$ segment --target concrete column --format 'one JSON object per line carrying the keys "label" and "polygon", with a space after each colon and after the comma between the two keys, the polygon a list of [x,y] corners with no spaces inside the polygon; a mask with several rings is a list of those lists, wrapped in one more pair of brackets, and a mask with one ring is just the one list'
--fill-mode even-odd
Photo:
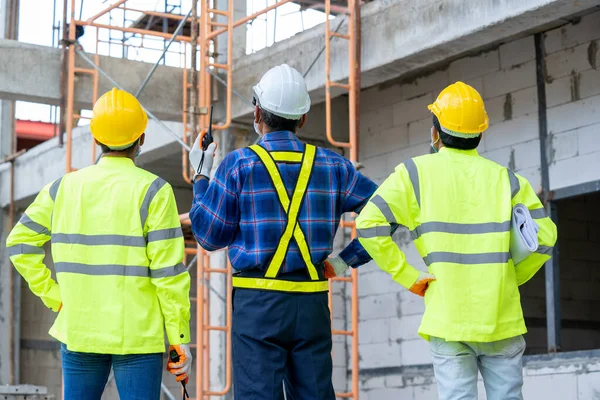
{"label": "concrete column", "polygon": [[[12,133],[14,124],[14,102],[3,100],[0,103],[0,159],[3,159],[13,153]],[[7,32],[9,23],[9,0],[0,0],[0,39],[10,38],[10,33]],[[14,20],[19,20],[15,18]]]}
{"label": "concrete column", "polygon": [[6,238],[11,228],[9,224],[8,208],[0,209],[0,303],[0,385],[4,385],[9,383],[10,369],[9,371],[10,361],[10,312],[9,308],[10,304],[10,288],[8,282],[9,269],[12,267],[7,256],[5,246]]}

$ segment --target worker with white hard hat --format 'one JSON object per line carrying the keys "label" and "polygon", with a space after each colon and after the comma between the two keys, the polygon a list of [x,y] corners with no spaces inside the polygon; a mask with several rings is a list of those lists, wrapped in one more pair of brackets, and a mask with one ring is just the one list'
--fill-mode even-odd
{"label": "worker with white hard hat", "polygon": [[328,278],[342,274],[349,266],[356,267],[371,259],[356,239],[337,256],[329,257],[342,213],[359,212],[376,189],[376,185],[360,174],[348,160],[332,151],[302,142],[295,134],[305,125],[310,106],[310,98],[302,74],[285,63],[268,71],[254,88],[254,128],[260,139],[256,145],[234,151],[225,157],[210,182],[214,145],[203,152],[197,140],[190,154],[191,163],[197,171],[194,184],[195,198],[189,214],[194,234],[199,244],[208,251],[228,247],[230,260],[236,271],[233,278],[233,319],[232,323],[234,395],[235,399],[285,399],[281,384],[285,381],[287,399],[317,400],[335,400],[332,382],[332,339],[328,301]]}
{"label": "worker with white hard hat", "polygon": [[[521,307],[518,286],[528,281],[550,257],[557,235],[556,228],[527,179],[479,155],[476,149],[489,123],[483,100],[474,88],[462,82],[457,82],[444,89],[429,108],[432,113],[431,142],[433,153],[403,161],[379,188],[356,220],[359,239],[380,267],[391,275],[396,282],[424,298],[425,311],[419,331],[419,335],[429,341],[440,400],[478,400],[478,371],[482,376],[488,399],[522,400],[522,356],[525,349],[523,334],[527,331]],[[516,206],[529,211],[537,226],[537,250],[519,262],[513,262],[511,254],[511,219]],[[415,245],[428,268],[428,272],[420,271],[408,264],[404,255],[388,234],[390,226],[399,223],[409,229]]]}
{"label": "worker with white hard hat", "polygon": [[[44,187],[22,216],[7,238],[8,253],[13,264],[29,285],[32,292],[50,309],[58,314],[49,334],[60,341],[64,381],[64,399],[69,400],[100,400],[112,367],[120,398],[130,400],[159,400],[161,388],[165,330],[172,350],[178,353],[180,362],[168,366],[178,381],[186,381],[192,358],[189,346],[190,338],[190,277],[183,263],[184,241],[173,191],[170,185],[160,177],[135,166],[134,161],[144,142],[148,118],[139,101],[132,94],[115,88],[100,97],[94,106],[90,129],[95,141],[102,149],[102,157],[97,164],[68,174]],[[44,264],[45,253],[44,244],[49,242],[57,281],[53,279],[50,271]]]}

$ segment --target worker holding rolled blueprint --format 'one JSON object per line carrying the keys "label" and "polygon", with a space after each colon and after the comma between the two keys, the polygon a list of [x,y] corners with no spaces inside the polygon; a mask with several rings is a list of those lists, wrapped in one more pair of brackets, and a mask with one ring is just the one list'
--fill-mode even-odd
{"label": "worker holding rolled blueprint", "polygon": [[[488,400],[522,400],[522,356],[525,349],[525,342],[522,335],[526,332],[518,286],[528,281],[550,257],[556,238],[556,226],[547,216],[542,204],[528,181],[506,168],[480,156],[476,150],[489,124],[482,97],[474,88],[462,82],[456,82],[442,91],[435,102],[428,107],[432,113],[431,143],[434,153],[407,160],[400,164],[366,204],[356,221],[359,241],[381,268],[392,275],[393,279],[414,293],[424,296],[425,311],[418,334],[429,341],[440,400],[476,400],[478,371],[482,376]],[[410,231],[416,248],[427,266],[427,272],[412,267],[390,236],[390,228],[394,223],[406,226]]]}

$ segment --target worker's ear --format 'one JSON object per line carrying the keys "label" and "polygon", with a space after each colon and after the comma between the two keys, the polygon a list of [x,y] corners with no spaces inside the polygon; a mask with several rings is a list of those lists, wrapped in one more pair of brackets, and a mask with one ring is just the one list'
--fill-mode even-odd
{"label": "worker's ear", "polygon": [[139,145],[140,147],[144,144],[145,140],[145,133],[143,133],[140,137],[139,141]]}
{"label": "worker's ear", "polygon": [[259,106],[255,106],[254,115],[254,122],[258,123],[256,124],[260,123],[262,111]]}
{"label": "worker's ear", "polygon": [[301,117],[300,122],[298,126],[298,129],[301,129],[305,124],[307,118],[307,114],[305,114]]}

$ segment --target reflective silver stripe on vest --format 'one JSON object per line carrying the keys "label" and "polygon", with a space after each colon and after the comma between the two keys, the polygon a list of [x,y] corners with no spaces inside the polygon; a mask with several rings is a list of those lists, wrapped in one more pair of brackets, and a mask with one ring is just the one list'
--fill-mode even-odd
{"label": "reflective silver stripe on vest", "polygon": [[512,196],[514,198],[517,193],[519,192],[520,188],[520,184],[518,179],[514,173],[514,172],[509,169],[507,169],[509,177],[510,184]]}
{"label": "reflective silver stripe on vest", "polygon": [[391,228],[388,226],[375,226],[377,227],[366,228],[357,230],[357,234],[359,238],[366,238],[383,237],[387,237],[391,236]]}
{"label": "reflective silver stripe on vest", "polygon": [[102,276],[112,275],[117,276],[149,277],[149,266],[135,266],[115,265],[111,264],[107,265],[93,265],[80,263],[66,262],[55,262],[55,269],[57,273],[71,273],[87,275]]}
{"label": "reflective silver stripe on vest", "polygon": [[183,237],[182,229],[179,227],[175,228],[170,228],[152,231],[147,233],[147,238],[148,242],[158,241],[171,239]]}
{"label": "reflective silver stripe on vest", "polygon": [[39,224],[31,219],[28,215],[24,213],[18,222],[35,232],[39,234],[49,235],[51,234],[50,230]]}
{"label": "reflective silver stripe on vest", "polygon": [[409,174],[409,177],[411,181],[416,198],[417,202],[420,208],[420,190],[418,170],[415,164],[413,159],[410,159],[406,161],[405,160],[404,164]]}
{"label": "reflective silver stripe on vest", "polygon": [[496,222],[464,224],[458,223],[436,222],[425,222],[411,231],[411,236],[414,240],[418,239],[421,235],[434,232],[439,233],[466,234],[480,234],[510,232],[510,221],[500,222],[502,223]]}
{"label": "reflective silver stripe on vest", "polygon": [[551,255],[553,250],[553,246],[541,246],[541,244],[535,252],[536,253],[537,253],[545,255]]}
{"label": "reflective silver stripe on vest", "polygon": [[150,269],[150,278],[160,278],[176,276],[182,273],[187,271],[186,267],[182,262],[174,266],[158,269]]}
{"label": "reflective silver stripe on vest", "polygon": [[152,183],[149,187],[146,193],[141,206],[140,211],[140,217],[142,228],[143,230],[148,216],[149,211],[149,207],[153,199],[157,193],[167,182],[158,176]]}
{"label": "reflective silver stripe on vest", "polygon": [[100,235],[70,234],[58,233],[53,233],[51,237],[52,243],[75,244],[94,246],[111,245],[137,247],[146,247],[146,242],[144,237],[140,236],[110,235],[112,234]]}
{"label": "reflective silver stripe on vest", "polygon": [[49,193],[52,200],[55,201],[56,197],[60,184],[62,177],[52,183],[49,189]]}
{"label": "reflective silver stripe on vest", "polygon": [[18,255],[44,255],[45,253],[43,247],[38,247],[26,244],[18,244],[18,245],[7,247],[8,256],[10,257]]}
{"label": "reflective silver stripe on vest", "polygon": [[545,209],[543,208],[538,208],[540,209],[529,210],[530,214],[533,219],[539,219],[547,217],[547,214]]}
{"label": "reflective silver stripe on vest", "polygon": [[388,203],[379,195],[375,195],[370,201],[372,203],[376,206],[377,206],[384,216],[388,222],[398,223]]}
{"label": "reflective silver stripe on vest", "polygon": [[479,253],[475,254],[466,254],[447,252],[433,252],[424,257],[423,259],[428,266],[434,263],[451,263],[467,265],[476,264],[507,263],[510,258],[510,254],[507,252]]}

